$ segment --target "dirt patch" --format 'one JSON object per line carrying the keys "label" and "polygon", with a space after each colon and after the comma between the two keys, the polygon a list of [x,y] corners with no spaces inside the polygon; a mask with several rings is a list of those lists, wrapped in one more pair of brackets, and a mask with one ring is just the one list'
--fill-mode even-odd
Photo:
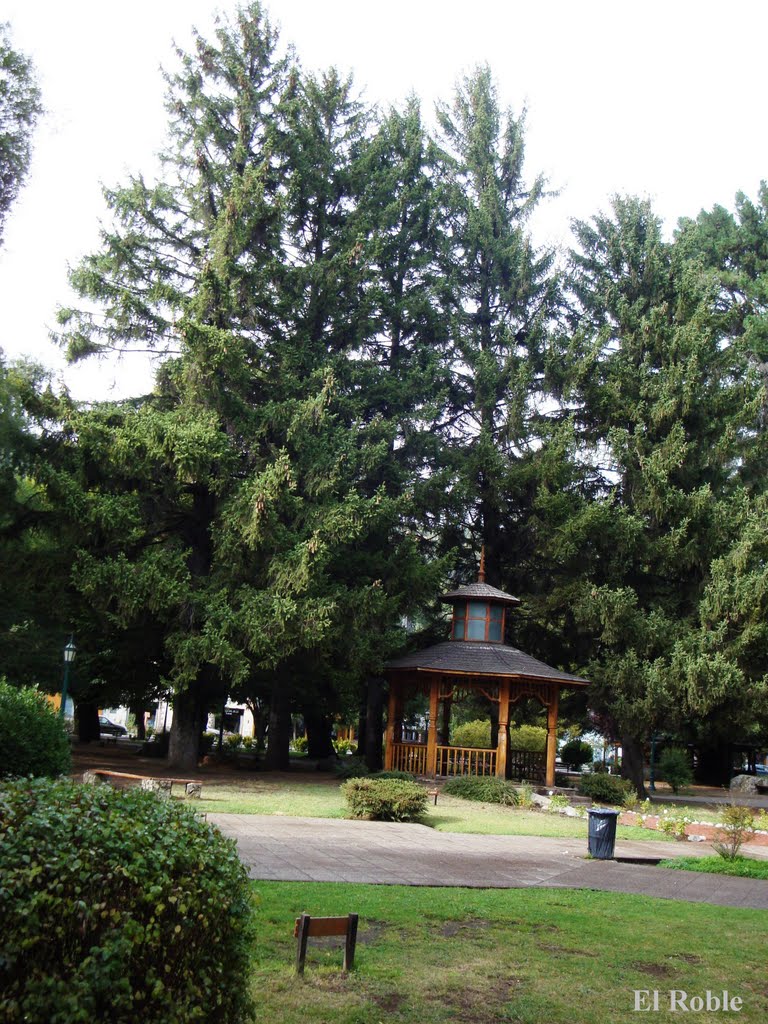
{"label": "dirt patch", "polygon": [[364,926],[360,927],[357,934],[357,943],[361,945],[371,945],[378,941],[389,930],[390,926],[384,922],[380,921],[367,919]]}
{"label": "dirt patch", "polygon": [[385,1013],[389,1014],[398,1012],[406,1000],[405,995],[394,992],[383,995],[375,995],[371,996],[372,1001]]}
{"label": "dirt patch", "polygon": [[667,977],[675,973],[668,965],[650,962],[644,962],[638,961],[632,962],[631,966],[638,970],[650,975],[654,977],[663,978]]}
{"label": "dirt patch", "polygon": [[457,1024],[499,1024],[510,1021],[505,1007],[521,984],[521,978],[494,978],[491,991],[487,988],[476,988],[471,986],[443,993],[440,1002],[450,1013],[445,1016]]}
{"label": "dirt patch", "polygon": [[671,958],[683,961],[686,963],[694,965],[701,964],[703,961],[701,957],[691,954],[673,954]]}
{"label": "dirt patch", "polygon": [[489,921],[482,919],[469,919],[461,921],[450,921],[445,923],[442,927],[440,933],[444,937],[453,937],[457,935],[480,931],[488,929],[492,925]]}
{"label": "dirt patch", "polygon": [[590,958],[597,958],[599,955],[593,952],[550,944],[537,943],[537,948],[548,952],[563,953],[573,955],[582,956]]}

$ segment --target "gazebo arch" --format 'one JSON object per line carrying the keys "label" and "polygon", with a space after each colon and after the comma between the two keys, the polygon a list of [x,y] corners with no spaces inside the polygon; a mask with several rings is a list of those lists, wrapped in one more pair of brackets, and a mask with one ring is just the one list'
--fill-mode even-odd
{"label": "gazebo arch", "polygon": [[[518,599],[484,583],[484,560],[482,556],[478,582],[446,594],[440,599],[453,606],[450,640],[390,661],[384,669],[389,685],[385,764],[387,770],[399,769],[433,777],[464,774],[508,777],[513,767],[508,741],[510,706],[527,697],[538,700],[547,711],[547,741],[543,775],[547,787],[555,784],[556,737],[560,689],[587,686],[588,681],[553,668],[504,642],[506,611],[520,603]],[[452,702],[467,694],[481,695],[498,708],[498,739],[496,748],[461,748],[450,745],[446,727]],[[429,700],[427,740],[407,741],[403,735],[404,702],[419,693]],[[530,758],[530,778],[534,777],[534,757]]]}

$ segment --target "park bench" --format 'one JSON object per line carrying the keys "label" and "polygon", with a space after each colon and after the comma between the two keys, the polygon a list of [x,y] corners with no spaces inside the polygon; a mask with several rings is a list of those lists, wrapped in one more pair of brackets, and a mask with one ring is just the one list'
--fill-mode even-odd
{"label": "park bench", "polygon": [[185,785],[185,796],[192,798],[202,798],[202,780],[198,780],[179,778],[154,777],[105,769],[89,769],[83,773],[83,783],[94,783],[100,780],[126,780],[138,782],[141,789],[157,792],[162,795],[171,796],[173,784]]}

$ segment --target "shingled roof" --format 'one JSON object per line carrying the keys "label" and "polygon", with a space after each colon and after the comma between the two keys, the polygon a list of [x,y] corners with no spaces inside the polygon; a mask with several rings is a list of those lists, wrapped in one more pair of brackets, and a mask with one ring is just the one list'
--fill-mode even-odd
{"label": "shingled roof", "polygon": [[587,680],[555,669],[517,649],[503,644],[453,640],[446,641],[387,662],[386,670],[408,670],[449,674],[453,673],[480,676],[503,676],[544,680],[579,686],[589,685]]}
{"label": "shingled roof", "polygon": [[441,596],[440,600],[447,603],[451,603],[458,599],[483,600],[492,600],[500,604],[517,605],[521,603],[518,598],[506,593],[483,582],[476,582],[447,593]]}

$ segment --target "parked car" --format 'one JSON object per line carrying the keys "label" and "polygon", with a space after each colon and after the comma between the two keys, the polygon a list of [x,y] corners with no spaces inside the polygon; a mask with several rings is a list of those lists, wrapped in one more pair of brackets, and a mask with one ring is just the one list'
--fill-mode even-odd
{"label": "parked car", "polygon": [[99,723],[100,733],[115,736],[127,736],[127,730],[124,726],[114,723],[105,716],[101,715],[99,717]]}

